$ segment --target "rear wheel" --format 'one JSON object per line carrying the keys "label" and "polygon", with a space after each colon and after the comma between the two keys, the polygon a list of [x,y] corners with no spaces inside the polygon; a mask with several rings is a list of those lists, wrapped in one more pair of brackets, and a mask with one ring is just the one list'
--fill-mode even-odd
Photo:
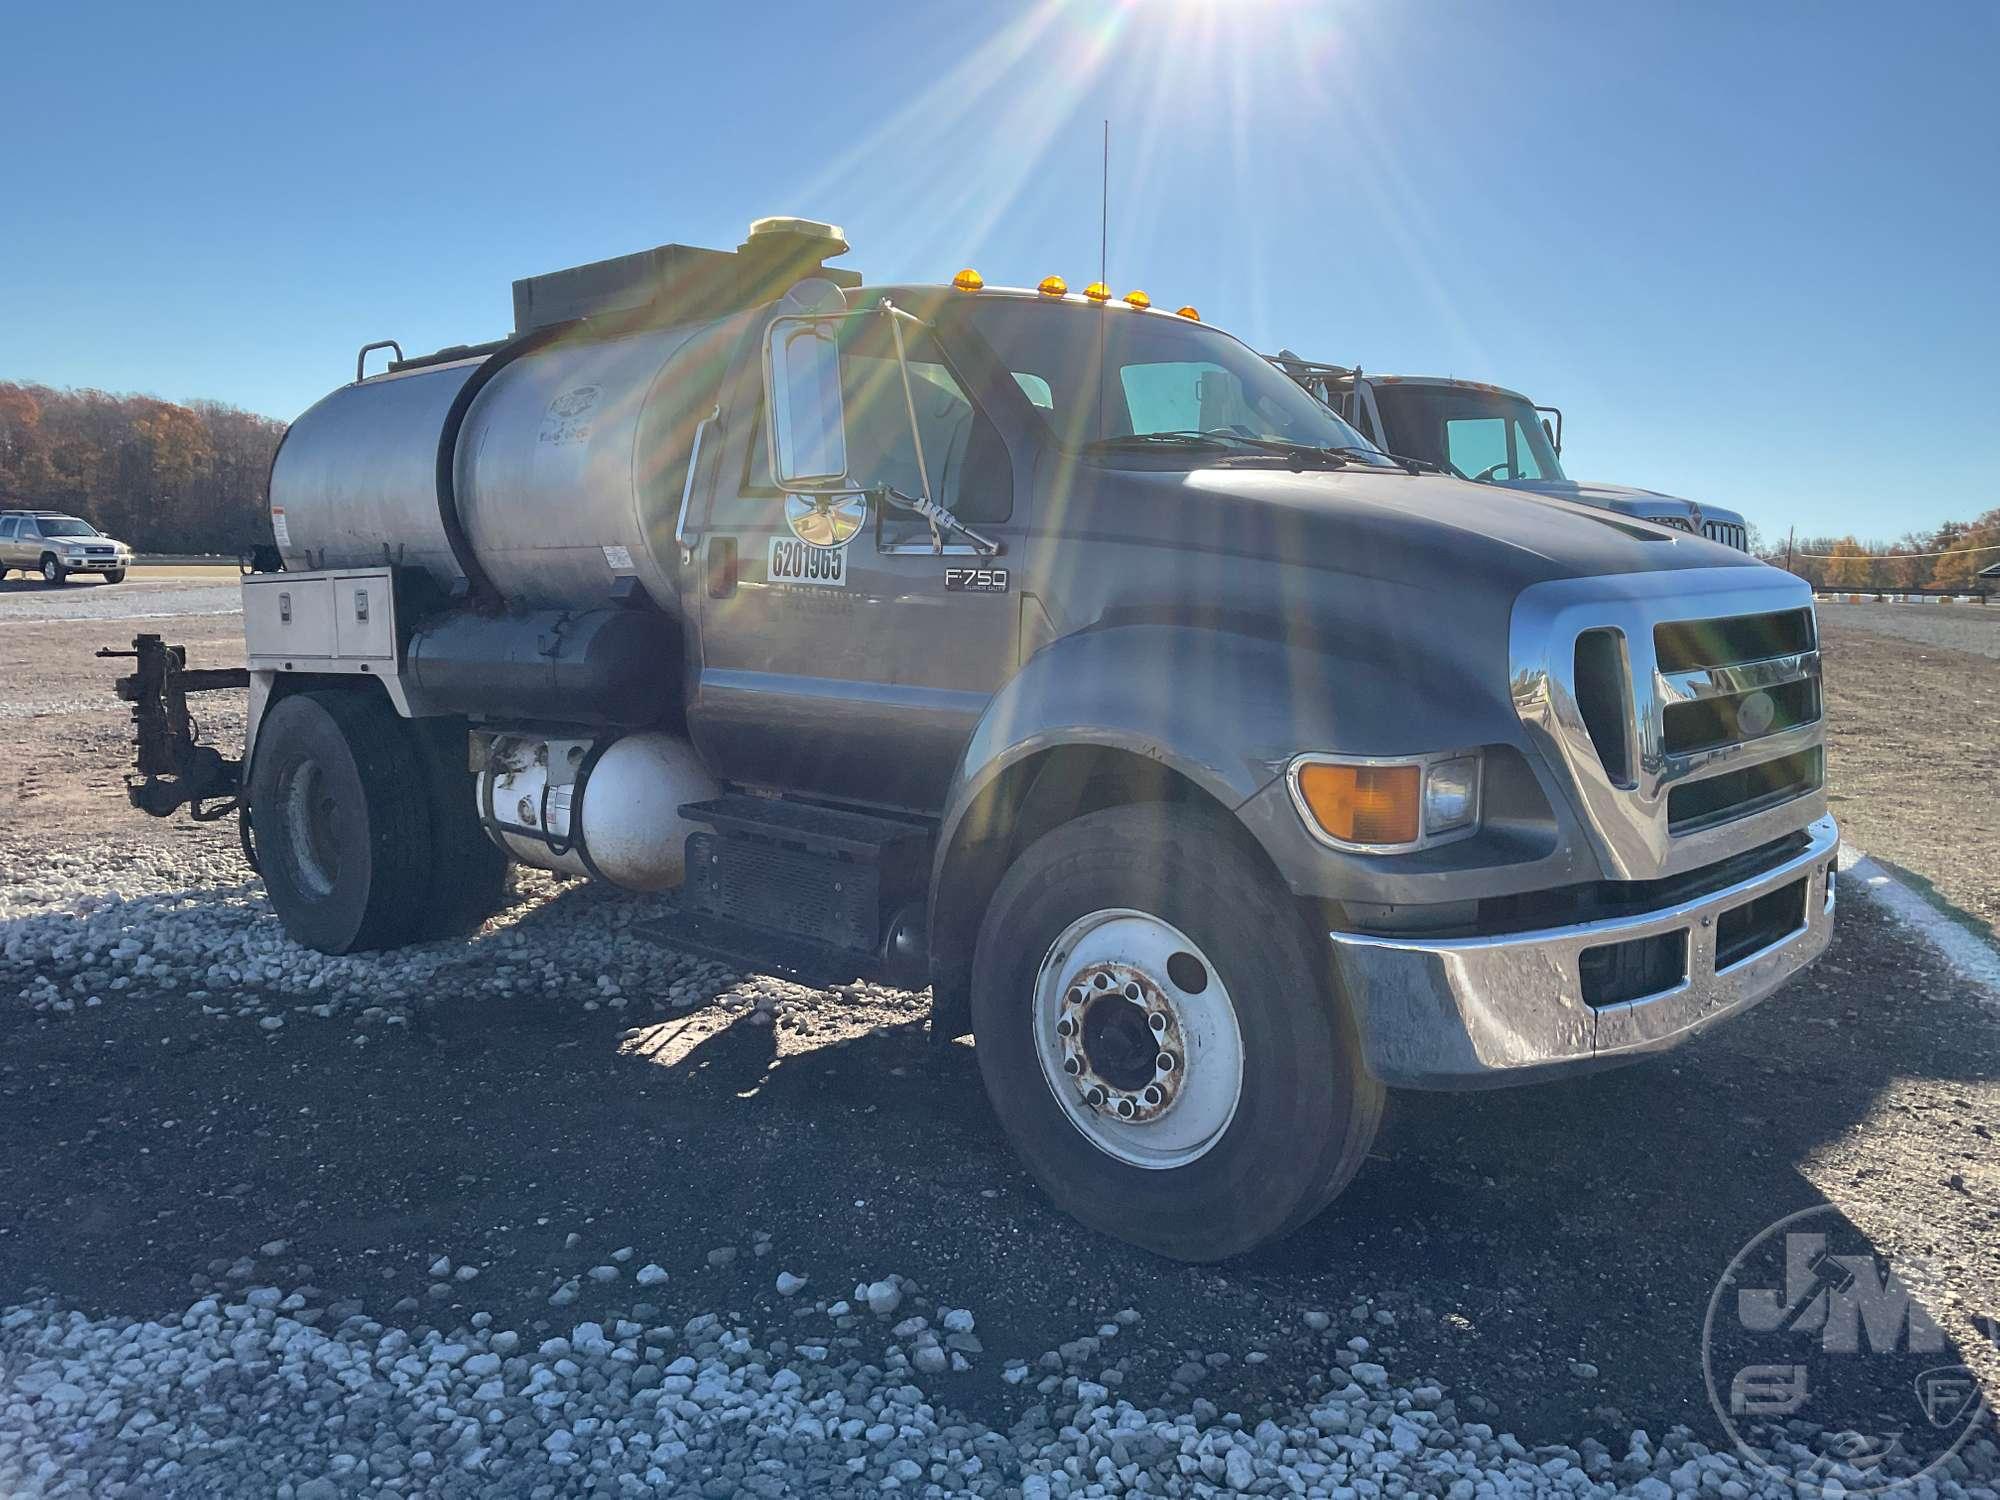
{"label": "rear wheel", "polygon": [[409,732],[386,703],[351,692],[304,693],[283,699],[268,712],[259,731],[251,778],[251,817],[261,872],[274,907],[289,934],[308,947],[332,954],[399,945],[414,936],[433,899],[430,808],[425,767]]}
{"label": "rear wheel", "polygon": [[989,1097],[1018,1153],[1056,1203],[1094,1228],[1176,1259],[1206,1262],[1241,1253],[1298,1227],[1324,1207],[1359,1169],[1380,1120],[1384,1090],[1362,1068],[1355,1028],[1295,902],[1222,814],[1183,805],[1147,804],[1091,813],[1046,835],[1018,858],[1000,883],[982,925],[971,997],[979,1062]]}
{"label": "rear wheel", "polygon": [[52,554],[45,554],[41,560],[40,573],[45,583],[52,585],[62,584],[67,576],[67,571],[59,560]]}

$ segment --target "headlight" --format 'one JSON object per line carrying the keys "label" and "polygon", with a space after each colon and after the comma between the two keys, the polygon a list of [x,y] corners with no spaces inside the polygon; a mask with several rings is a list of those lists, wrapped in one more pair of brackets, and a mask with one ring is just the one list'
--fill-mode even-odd
{"label": "headlight", "polygon": [[1468,827],[1476,821],[1478,808],[1479,760],[1477,756],[1463,756],[1432,763],[1426,772],[1424,795],[1424,827],[1427,834],[1437,835]]}
{"label": "headlight", "polygon": [[1296,809],[1310,831],[1324,843],[1357,852],[1401,852],[1471,834],[1478,825],[1481,760],[1479,754],[1454,753],[1403,760],[1306,755],[1292,762],[1287,779]]}

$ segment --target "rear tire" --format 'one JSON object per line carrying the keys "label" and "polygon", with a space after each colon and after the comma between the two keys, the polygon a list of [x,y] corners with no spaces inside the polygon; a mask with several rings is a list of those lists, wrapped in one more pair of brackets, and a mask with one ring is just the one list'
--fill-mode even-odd
{"label": "rear tire", "polygon": [[274,908],[290,936],[328,955],[395,946],[411,939],[434,900],[431,809],[426,768],[410,733],[386,703],[353,691],[297,694],[279,701],[266,715],[258,734],[250,785],[252,823],[261,870]]}
{"label": "rear tire", "polygon": [[[1208,1262],[1243,1253],[1295,1229],[1325,1207],[1361,1166],[1379,1123],[1385,1091],[1364,1069],[1353,1020],[1295,900],[1223,814],[1199,807],[1160,803],[1107,809],[1058,827],[1020,855],[999,884],[981,926],[971,995],[977,1054],[987,1093],[1016,1151],[1057,1206],[1103,1232],[1175,1259]],[[1162,1072],[1147,1057],[1149,1027],[1174,1067]],[[1091,1107],[1082,1096],[1093,1086],[1109,1107]],[[1165,1105],[1147,1102],[1163,1086]]]}

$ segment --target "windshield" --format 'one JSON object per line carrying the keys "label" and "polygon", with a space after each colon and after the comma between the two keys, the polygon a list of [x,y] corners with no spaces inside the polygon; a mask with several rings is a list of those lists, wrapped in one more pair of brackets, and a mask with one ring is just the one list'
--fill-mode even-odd
{"label": "windshield", "polygon": [[1490,482],[1566,479],[1534,408],[1525,400],[1502,392],[1465,387],[1406,384],[1385,381],[1376,385],[1374,391],[1390,451],[1445,465],[1466,478]]}
{"label": "windshield", "polygon": [[44,518],[39,521],[40,534],[45,538],[88,537],[100,535],[94,528],[81,520],[71,519]]}
{"label": "windshield", "polygon": [[[1215,447],[1239,447],[1254,454],[1260,444],[1342,450],[1363,461],[1386,463],[1363,436],[1241,343],[1226,334],[1185,319],[1136,313],[1120,308],[995,297],[952,303],[939,321],[966,322],[987,342],[1066,448],[1157,446],[1163,457],[1200,464],[1214,459],[1198,439],[1212,435]],[[1149,436],[1169,439],[1156,445],[1143,444]]]}

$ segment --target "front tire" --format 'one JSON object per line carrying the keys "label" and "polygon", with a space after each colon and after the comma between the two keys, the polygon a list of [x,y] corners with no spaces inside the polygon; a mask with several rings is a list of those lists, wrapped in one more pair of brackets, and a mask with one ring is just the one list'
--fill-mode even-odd
{"label": "front tire", "polygon": [[40,566],[40,574],[45,583],[52,586],[64,583],[67,577],[67,571],[59,560],[51,553],[42,558]]}
{"label": "front tire", "polygon": [[1212,1261],[1248,1251],[1297,1228],[1322,1209],[1359,1169],[1380,1120],[1385,1091],[1364,1071],[1353,1021],[1294,899],[1223,814],[1194,806],[1158,802],[1088,814],[1042,837],[1013,863],[989,904],[978,942],[972,998],[977,1054],[987,1093],[1017,1153],[1058,1206],[1101,1231],[1177,1260]]}
{"label": "front tire", "polygon": [[258,860],[273,906],[290,936],[306,946],[334,955],[399,945],[415,935],[436,894],[430,887],[432,828],[428,776],[411,734],[386,703],[352,691],[294,694],[269,709],[259,730],[250,783],[251,817]]}
{"label": "front tire", "polygon": [[127,574],[127,569],[119,568],[106,571],[103,575],[104,582],[108,584],[119,584],[125,581]]}

